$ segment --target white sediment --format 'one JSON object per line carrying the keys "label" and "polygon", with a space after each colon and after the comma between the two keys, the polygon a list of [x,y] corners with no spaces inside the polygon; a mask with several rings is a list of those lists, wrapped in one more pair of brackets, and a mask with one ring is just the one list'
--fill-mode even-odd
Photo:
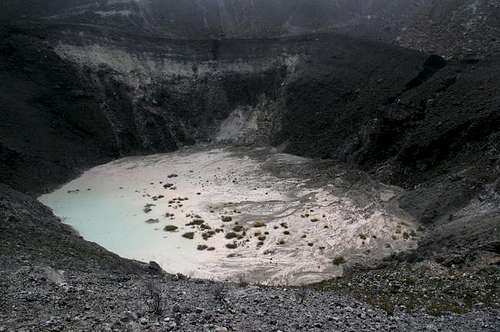
{"label": "white sediment", "polygon": [[[188,274],[194,277],[233,280],[244,279],[251,282],[295,285],[319,281],[341,275],[345,264],[336,265],[331,262],[341,255],[348,264],[382,258],[396,251],[405,250],[415,246],[416,238],[407,236],[415,226],[402,212],[383,206],[397,195],[390,187],[381,186],[378,202],[367,201],[362,204],[356,203],[348,195],[336,196],[334,183],[321,187],[310,184],[310,178],[287,174],[287,167],[315,162],[308,159],[273,152],[269,149],[251,150],[196,148],[167,154],[126,158],[94,168],[56,191],[38,198],[66,223],[76,228],[85,239],[95,242],[124,257],[145,261],[157,261],[167,272]],[[204,240],[199,226],[186,226],[195,214],[202,218],[212,229],[223,228],[224,232]],[[240,239],[226,240],[225,236],[236,224],[246,228],[246,234]],[[269,233],[260,247],[255,232]],[[177,232],[163,231],[166,224],[178,226]],[[192,240],[181,237],[185,232],[196,232]],[[197,250],[198,245],[214,247],[213,251]],[[146,204],[155,204],[149,213],[143,212]],[[221,216],[231,216],[232,222],[222,222]],[[227,243],[237,243],[237,249],[226,248]],[[171,200],[179,197],[188,199],[169,204]],[[175,190],[162,187],[168,183],[174,184]],[[253,228],[256,222],[264,223],[265,227]],[[174,214],[173,218],[165,217],[166,213]],[[158,194],[166,197],[153,200]],[[252,157],[258,151],[259,158]],[[280,170],[278,176],[273,167]],[[173,173],[178,177],[168,178]]]}

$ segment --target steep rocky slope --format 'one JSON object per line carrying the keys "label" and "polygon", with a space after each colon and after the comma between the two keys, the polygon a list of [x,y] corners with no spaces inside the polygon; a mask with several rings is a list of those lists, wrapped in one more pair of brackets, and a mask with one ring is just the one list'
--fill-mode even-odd
{"label": "steep rocky slope", "polygon": [[[21,184],[30,185],[29,180],[38,181],[33,189],[40,190],[44,180],[56,183],[51,174],[57,173],[62,177],[73,169],[120,155],[142,152],[171,151],[180,145],[216,139],[221,123],[232,113],[253,114],[258,124],[256,130],[242,138],[247,142],[268,143],[272,141],[283,141],[307,128],[294,129],[289,133],[283,131],[281,117],[288,115],[288,110],[301,104],[289,99],[288,92],[302,82],[314,89],[333,76],[334,89],[320,103],[332,103],[339,95],[341,103],[348,103],[359,94],[359,103],[379,103],[396,94],[409,78],[417,75],[425,59],[424,55],[366,42],[360,42],[336,35],[316,35],[279,39],[256,40],[198,41],[174,40],[143,36],[127,36],[114,30],[109,31],[90,28],[59,25],[46,27],[8,28],[4,30],[2,62],[4,79],[12,83],[2,93],[5,123],[2,145],[6,162],[22,164],[24,159],[39,160],[46,165],[42,171],[58,170],[44,176],[32,169],[22,173],[22,183],[16,180],[16,174],[3,176],[8,183],[24,190],[31,189]],[[345,139],[371,117],[369,108],[358,112],[359,125],[338,132]],[[76,128],[58,140],[59,147],[55,146],[50,135],[57,123],[64,129]],[[18,129],[29,125],[36,127],[36,132],[23,132]]]}

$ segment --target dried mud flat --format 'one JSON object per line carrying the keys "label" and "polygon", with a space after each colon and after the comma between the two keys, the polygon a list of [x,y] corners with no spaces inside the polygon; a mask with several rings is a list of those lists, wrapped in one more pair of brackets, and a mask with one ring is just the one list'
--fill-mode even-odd
{"label": "dried mud flat", "polygon": [[366,264],[415,247],[421,231],[395,203],[401,189],[376,183],[364,175],[328,161],[318,161],[280,153],[271,148],[230,148],[196,147],[172,153],[142,157],[130,157],[91,169],[78,178],[52,193],[38,198],[66,222],[76,229],[87,240],[95,242],[124,257],[145,261],[155,261],[168,272],[218,280],[242,280],[264,284],[299,285],[321,281],[342,275],[347,266]]}

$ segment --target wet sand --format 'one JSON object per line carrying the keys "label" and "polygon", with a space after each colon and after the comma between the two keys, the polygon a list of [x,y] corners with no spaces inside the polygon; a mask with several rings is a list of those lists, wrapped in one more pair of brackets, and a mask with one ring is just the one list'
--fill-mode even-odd
{"label": "wet sand", "polygon": [[[156,261],[169,273],[181,273],[194,277],[273,284],[297,285],[319,281],[342,275],[344,267],[356,263],[368,263],[400,251],[415,248],[418,233],[411,219],[394,202],[400,189],[382,185],[357,185],[357,190],[346,190],[342,185],[342,171],[319,182],[322,171],[300,171],[313,169],[319,161],[278,153],[272,149],[195,147],[168,154],[124,158],[89,170],[80,177],[49,194],[41,196],[39,200],[48,206],[66,223],[74,227],[85,239],[95,242],[124,257],[145,261]],[[360,186],[364,194],[359,196]]]}

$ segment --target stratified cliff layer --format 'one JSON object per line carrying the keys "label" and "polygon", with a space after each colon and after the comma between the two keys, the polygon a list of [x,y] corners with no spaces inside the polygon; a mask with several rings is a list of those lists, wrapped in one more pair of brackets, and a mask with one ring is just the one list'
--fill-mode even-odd
{"label": "stratified cliff layer", "polygon": [[[1,63],[3,79],[12,83],[2,91],[5,123],[2,146],[5,161],[17,167],[4,167],[4,174],[15,168],[17,173],[4,176],[6,182],[18,188],[40,190],[45,181],[55,183],[74,170],[102,160],[126,154],[171,151],[179,145],[222,138],[226,141],[264,144],[289,140],[298,135],[308,135],[306,127],[285,131],[283,118],[300,106],[288,92],[304,82],[312,89],[323,86],[325,80],[335,85],[327,93],[327,99],[319,100],[320,109],[312,102],[303,113],[306,117],[309,112],[344,113],[343,104],[354,100],[369,105],[385,102],[422,69],[425,55],[367,42],[362,42],[335,35],[316,35],[279,39],[255,40],[205,40],[197,41],[175,40],[137,35],[130,36],[113,30],[61,25],[47,27],[38,25],[19,28],[7,28],[3,30]],[[256,125],[242,137],[232,137],[220,132],[221,123],[235,113],[252,114]],[[339,139],[347,141],[372,116],[370,108],[364,108],[355,115],[360,121],[354,126],[338,125]],[[38,162],[45,166],[38,170],[30,166]],[[19,130],[27,127],[34,127],[32,132]]]}

